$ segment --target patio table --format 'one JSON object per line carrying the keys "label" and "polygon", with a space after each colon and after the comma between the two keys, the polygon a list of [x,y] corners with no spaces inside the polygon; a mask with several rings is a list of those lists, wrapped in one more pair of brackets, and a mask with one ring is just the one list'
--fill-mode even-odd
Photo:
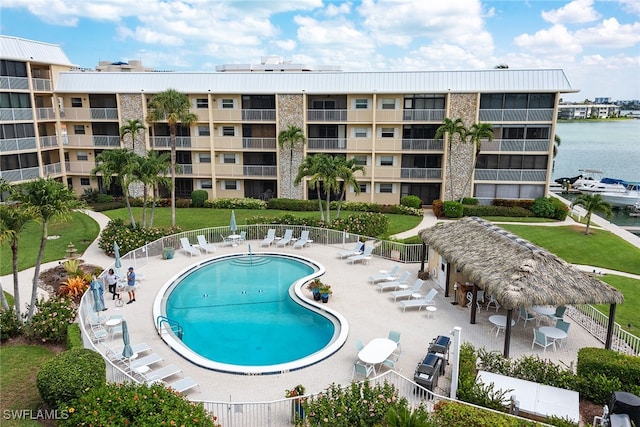
{"label": "patio table", "polygon": [[551,315],[555,313],[556,309],[555,307],[547,306],[533,306],[532,309],[535,312],[542,315],[547,316]]}
{"label": "patio table", "polygon": [[[494,326],[491,330],[496,329],[496,337],[497,337],[500,331],[505,329],[506,327],[507,316],[503,315],[493,315],[489,317],[490,324],[491,322]],[[515,326],[515,321],[511,318],[511,326]]]}
{"label": "patio table", "polygon": [[375,338],[365,345],[358,353],[358,359],[364,363],[373,366],[374,371],[374,375],[376,375],[375,366],[383,362],[396,350],[397,346],[396,342],[387,338]]}

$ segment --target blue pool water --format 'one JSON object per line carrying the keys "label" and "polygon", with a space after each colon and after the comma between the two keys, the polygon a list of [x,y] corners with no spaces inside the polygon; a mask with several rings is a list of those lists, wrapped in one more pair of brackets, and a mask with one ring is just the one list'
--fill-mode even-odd
{"label": "blue pool water", "polygon": [[168,318],[179,323],[184,329],[183,343],[192,351],[206,359],[222,364],[238,366],[266,366],[284,364],[307,357],[325,348],[335,338],[336,330],[334,322],[326,316],[297,302],[290,296],[289,289],[297,280],[311,275],[318,270],[310,263],[288,257],[260,254],[215,260],[199,267],[182,276],[170,289],[164,300],[165,313]]}

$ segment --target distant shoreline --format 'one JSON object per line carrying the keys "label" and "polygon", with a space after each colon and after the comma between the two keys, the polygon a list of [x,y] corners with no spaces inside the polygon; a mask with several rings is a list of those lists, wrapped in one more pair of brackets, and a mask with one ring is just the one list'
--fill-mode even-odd
{"label": "distant shoreline", "polygon": [[578,123],[601,122],[612,122],[617,121],[636,120],[640,117],[620,117],[616,118],[598,118],[576,119],[558,119],[557,122],[560,123]]}

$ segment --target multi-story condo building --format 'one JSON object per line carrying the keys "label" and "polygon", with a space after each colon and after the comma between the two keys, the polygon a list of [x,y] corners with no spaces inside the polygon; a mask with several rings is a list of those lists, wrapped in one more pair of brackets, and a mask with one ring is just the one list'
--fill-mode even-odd
{"label": "multi-story condo building", "polygon": [[604,118],[617,117],[620,115],[620,106],[613,104],[560,104],[558,107],[558,118],[571,120],[572,119]]}
{"label": "multi-story condo building", "polygon": [[[58,46],[1,36],[2,58],[0,93],[1,104],[0,177],[14,183],[40,176],[54,176],[66,182],[79,194],[90,187],[103,190],[101,180],[90,177],[95,157],[104,150],[127,146],[142,155],[148,150],[169,151],[169,130],[166,123],[152,123],[132,148],[130,140],[120,141],[119,128],[132,118],[146,122],[148,101],[153,95],[172,88],[188,95],[198,121],[189,127],[179,126],[176,144],[180,173],[175,184],[178,197],[188,198],[193,190],[205,189],[211,198],[272,196],[298,198],[316,197],[305,182],[297,187],[289,184],[304,156],[322,153],[353,158],[366,169],[364,175],[357,174],[361,194],[348,190],[347,200],[395,204],[405,195],[418,195],[426,205],[439,198],[450,199],[450,184],[456,199],[462,194],[473,163],[474,152],[471,144],[449,144],[446,139],[434,137],[444,118],[461,118],[468,127],[478,121],[492,124],[494,140],[483,142],[467,193],[487,203],[495,198],[528,199],[546,195],[551,174],[552,154],[558,103],[562,93],[576,92],[561,69],[412,72],[235,72],[227,65],[224,72],[119,72],[75,71]],[[292,162],[288,150],[278,146],[277,135],[290,124],[303,129],[308,142],[294,150]],[[454,179],[449,180],[449,163]]]}

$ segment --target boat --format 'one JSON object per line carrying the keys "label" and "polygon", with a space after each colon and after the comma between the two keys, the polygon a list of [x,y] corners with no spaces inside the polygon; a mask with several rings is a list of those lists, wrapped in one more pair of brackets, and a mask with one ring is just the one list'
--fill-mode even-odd
{"label": "boat", "polygon": [[613,207],[619,207],[636,206],[636,204],[640,203],[640,190],[637,185],[629,184],[624,192],[606,192],[600,193],[602,199]]}
{"label": "boat", "polygon": [[569,189],[573,188],[574,189],[583,185],[591,183],[597,182],[602,178],[603,172],[598,170],[590,169],[579,169],[580,174],[578,176],[570,177],[562,177],[553,181],[558,184],[562,187],[563,185]]}
{"label": "boat", "polygon": [[598,181],[585,183],[577,187],[575,189],[584,194],[605,193],[603,192],[618,193],[623,193],[627,190],[626,186],[628,183],[622,179],[610,178],[605,177]]}
{"label": "boat", "polygon": [[633,217],[640,217],[640,201],[638,201],[630,208],[629,215]]}

